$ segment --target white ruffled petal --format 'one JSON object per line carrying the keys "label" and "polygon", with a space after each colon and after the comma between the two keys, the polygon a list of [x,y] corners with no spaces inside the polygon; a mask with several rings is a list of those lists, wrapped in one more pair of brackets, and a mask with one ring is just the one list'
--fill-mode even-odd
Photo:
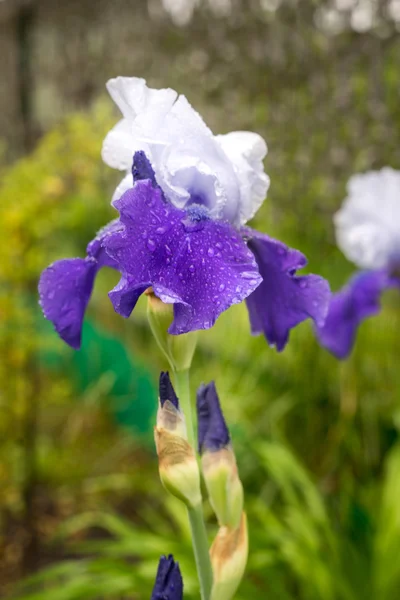
{"label": "white ruffled petal", "polygon": [[209,209],[212,218],[224,218],[239,227],[254,215],[264,199],[269,185],[269,179],[264,173],[262,161],[267,151],[265,143],[259,135],[243,132],[236,132],[223,136],[214,136],[201,117],[192,107],[184,96],[179,96],[171,89],[157,90],[149,89],[143,79],[118,77],[107,82],[107,89],[125,117],[108,135],[104,141],[102,155],[106,163],[121,170],[130,170],[134,151],[143,150],[152,164],[157,182],[170,202],[181,208],[194,203],[202,204]]}
{"label": "white ruffled petal", "polygon": [[336,236],[338,245],[347,258],[361,268],[372,269],[382,268],[388,265],[395,256],[400,254],[400,172],[387,167],[379,171],[374,171],[353,176],[348,183],[348,194],[341,209],[335,215]]}
{"label": "white ruffled petal", "polygon": [[[169,111],[177,98],[177,93],[170,88],[157,90],[148,88],[144,79],[132,77],[132,78],[120,76],[109,80],[106,85],[108,91],[126,119],[135,120],[140,115],[147,115],[153,112],[161,117]],[[157,122],[151,124],[155,129],[158,125]]]}
{"label": "white ruffled petal", "polygon": [[255,133],[243,131],[237,131],[215,137],[232,163],[240,185],[240,201],[237,213],[236,225],[242,225],[252,218],[260,207],[265,199],[271,181],[264,171],[263,160],[267,153],[267,146],[262,137]]}

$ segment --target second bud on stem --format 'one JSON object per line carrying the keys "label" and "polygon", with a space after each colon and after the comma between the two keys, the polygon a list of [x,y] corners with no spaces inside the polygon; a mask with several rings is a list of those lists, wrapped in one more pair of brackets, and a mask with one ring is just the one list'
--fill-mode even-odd
{"label": "second bud on stem", "polygon": [[225,526],[235,529],[239,526],[243,509],[243,487],[239,478],[236,460],[231,443],[229,432],[223,416],[214,382],[204,385],[198,389],[197,396],[199,451],[201,455],[202,469],[209,496],[210,502],[217,517],[220,526]]}
{"label": "second bud on stem", "polygon": [[228,429],[223,415],[214,382],[201,386],[197,393],[198,433],[202,467],[204,477],[209,495],[210,502],[217,517],[220,527],[210,551],[210,555],[213,571],[213,585],[210,600],[231,600],[234,596],[243,576],[247,562],[248,550],[247,522],[243,507],[243,487],[239,478],[236,460],[233,450]]}

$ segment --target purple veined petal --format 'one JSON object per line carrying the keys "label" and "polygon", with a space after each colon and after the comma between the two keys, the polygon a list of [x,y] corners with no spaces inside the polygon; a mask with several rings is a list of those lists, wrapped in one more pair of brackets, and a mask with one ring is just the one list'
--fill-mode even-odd
{"label": "purple veined petal", "polygon": [[206,329],[212,326],[219,315],[231,305],[242,301],[258,286],[261,280],[253,254],[249,251],[240,234],[228,222],[216,222],[195,211],[185,212],[164,201],[161,190],[153,187],[149,180],[138,182],[114,204],[120,212],[120,220],[125,228],[109,235],[105,241],[106,252],[116,261],[123,278],[110,294],[115,310],[125,317],[129,315],[139,296],[146,288],[152,286],[155,293],[163,302],[174,304],[174,319],[169,331],[173,334],[179,334],[198,329]]}
{"label": "purple veined petal", "polygon": [[320,343],[339,359],[345,359],[350,353],[354,344],[358,327],[363,320],[378,313],[380,309],[380,296],[385,289],[399,285],[396,281],[388,275],[385,270],[359,272],[349,280],[347,285],[338,292],[332,295],[327,316],[324,325],[316,328],[316,334]]}
{"label": "purple veined petal", "polygon": [[52,322],[59,336],[74,349],[79,349],[81,344],[81,334],[84,315],[92,291],[97,268],[95,259],[75,258],[60,260],[52,264],[42,273],[39,284],[40,303],[45,317]]}
{"label": "purple veined petal", "polygon": [[123,273],[119,282],[109,293],[109,297],[113,305],[115,311],[123,317],[128,318],[135,306],[139,298],[144,291],[151,286],[151,282],[143,283],[137,283],[134,277],[130,277],[127,273]]}
{"label": "purple veined petal", "polygon": [[256,259],[263,282],[246,300],[249,313],[252,334],[264,334],[270,345],[275,345],[278,351],[282,351],[288,340],[290,330],[305,319],[312,318],[317,325],[322,325],[327,313],[330,296],[329,283],[321,277],[314,275],[297,276],[296,271],[304,267],[307,261],[304,255],[297,250],[289,248],[284,244],[265,235],[249,229],[244,229],[243,234],[251,238],[248,244]]}
{"label": "purple veined petal", "polygon": [[175,562],[173,556],[169,555],[168,557],[162,556],[160,559],[155,584],[152,593],[151,600],[183,600],[183,582],[178,562]]}
{"label": "purple veined petal", "polygon": [[230,442],[230,434],[224,418],[215,384],[213,381],[206,385],[202,384],[198,389],[196,402],[198,421],[198,441],[199,451],[201,454],[205,451],[215,452],[227,446]]}
{"label": "purple veined petal", "polygon": [[39,283],[39,292],[40,302],[45,318],[52,322],[56,331],[63,340],[74,349],[79,349],[81,344],[81,335],[84,316],[93,288],[95,278],[99,269],[105,266],[117,268],[115,261],[105,252],[102,243],[107,236],[116,231],[121,227],[118,221],[112,221],[97,234],[96,238],[87,245],[87,258],[76,258],[59,260],[47,267],[41,275]]}

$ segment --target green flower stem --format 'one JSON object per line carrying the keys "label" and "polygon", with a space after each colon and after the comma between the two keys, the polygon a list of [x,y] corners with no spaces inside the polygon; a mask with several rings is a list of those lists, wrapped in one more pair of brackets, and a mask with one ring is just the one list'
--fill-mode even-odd
{"label": "green flower stem", "polygon": [[[209,553],[207,534],[204,521],[202,507],[200,505],[194,508],[188,508],[188,513],[191,531],[193,548],[200,585],[201,596],[202,600],[209,600],[211,592],[213,577]],[[193,448],[197,448],[195,439],[190,398],[189,370],[185,370],[175,372],[176,389],[180,404],[185,416],[187,428],[188,441]]]}

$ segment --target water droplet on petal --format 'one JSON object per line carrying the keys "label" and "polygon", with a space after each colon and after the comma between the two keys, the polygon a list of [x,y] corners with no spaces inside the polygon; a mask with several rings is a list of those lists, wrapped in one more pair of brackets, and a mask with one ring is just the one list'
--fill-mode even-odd
{"label": "water droplet on petal", "polygon": [[166,264],[170,264],[171,262],[171,260],[168,256],[166,259]]}
{"label": "water droplet on petal", "polygon": [[250,271],[244,271],[241,273],[241,277],[245,279],[249,279],[253,280],[254,276],[254,272]]}
{"label": "water droplet on petal", "polygon": [[55,291],[53,290],[49,291],[49,292],[47,296],[49,300],[52,300],[53,299],[55,295]]}
{"label": "water droplet on petal", "polygon": [[220,292],[224,291],[225,287],[226,287],[225,284],[221,283],[223,284],[220,284],[219,289]]}
{"label": "water droplet on petal", "polygon": [[168,245],[165,245],[165,250],[168,255],[172,255],[172,251]]}
{"label": "water droplet on petal", "polygon": [[166,229],[166,227],[159,227],[156,229],[156,233],[160,234],[160,235],[165,233]]}
{"label": "water droplet on petal", "polygon": [[215,245],[217,249],[221,250],[223,246],[222,245],[220,242],[217,242]]}
{"label": "water droplet on petal", "polygon": [[210,247],[207,252],[207,253],[209,257],[213,257],[214,255],[214,249]]}
{"label": "water droplet on petal", "polygon": [[195,267],[192,263],[189,267],[189,271],[192,273],[196,272],[195,271]]}
{"label": "water droplet on petal", "polygon": [[141,235],[142,235],[142,238],[145,239],[147,238],[147,232],[148,231],[144,230]]}
{"label": "water droplet on petal", "polygon": [[156,248],[156,244],[155,241],[150,238],[147,242],[147,248],[151,251],[153,252]]}
{"label": "water droplet on petal", "polygon": [[235,290],[237,292],[235,293],[240,293],[242,290],[241,286],[237,286]]}
{"label": "water droplet on petal", "polygon": [[308,286],[307,281],[303,279],[304,280],[300,280],[299,286],[303,289],[307,288]]}

